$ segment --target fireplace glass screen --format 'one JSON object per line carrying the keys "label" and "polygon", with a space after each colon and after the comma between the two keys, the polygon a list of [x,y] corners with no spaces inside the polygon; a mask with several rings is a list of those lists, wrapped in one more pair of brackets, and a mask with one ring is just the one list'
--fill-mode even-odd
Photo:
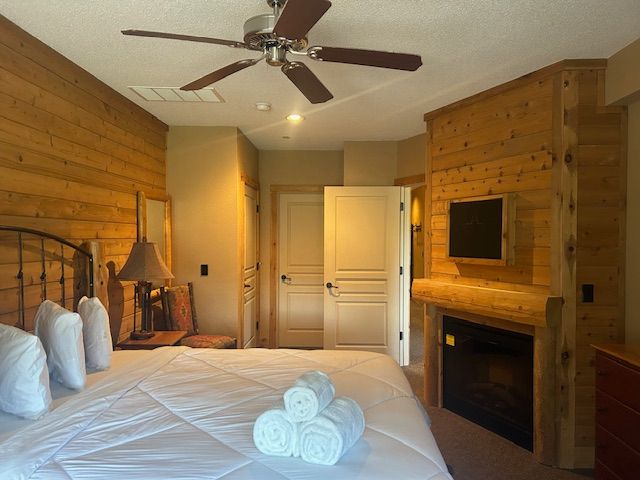
{"label": "fireplace glass screen", "polygon": [[533,337],[526,335],[475,324],[445,315],[443,325],[443,403],[444,407],[502,436],[527,449],[532,450],[533,442]]}

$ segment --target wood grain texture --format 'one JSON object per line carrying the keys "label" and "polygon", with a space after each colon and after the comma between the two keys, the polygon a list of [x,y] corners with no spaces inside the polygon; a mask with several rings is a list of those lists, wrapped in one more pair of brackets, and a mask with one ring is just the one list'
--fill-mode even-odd
{"label": "wood grain texture", "polygon": [[[117,330],[115,337],[123,337],[132,325],[133,289],[130,283],[121,284],[115,277],[124,262],[137,235],[136,192],[141,191],[151,198],[166,197],[165,174],[166,125],[0,15],[0,223],[24,226],[56,234],[79,244],[88,241],[98,241],[99,245],[90,244],[93,250],[102,252],[97,281]],[[0,322],[14,324],[16,287],[2,281],[0,288]],[[40,301],[39,267],[35,258],[33,264],[28,263],[30,288],[27,307],[30,313]],[[14,246],[0,241],[0,261],[7,272],[12,268],[11,253]],[[62,295],[52,283],[46,294],[52,298]],[[59,274],[60,267],[53,265],[49,278]]]}
{"label": "wood grain texture", "polygon": [[[603,98],[605,60],[571,60],[558,63],[424,115],[427,126],[427,198],[430,202],[426,220],[426,282],[433,282],[422,298],[436,306],[434,318],[446,311],[459,311],[490,319],[510,318],[502,310],[493,290],[506,290],[523,298],[552,297],[564,300],[555,321],[534,323],[536,398],[533,406],[536,425],[534,455],[540,462],[572,468],[592,466],[594,443],[594,355],[589,343],[623,341],[626,159],[626,111],[619,107],[604,107]],[[447,202],[503,193],[513,196],[515,207],[514,265],[481,265],[447,262]],[[594,302],[584,302],[582,296],[582,284],[594,285]],[[523,312],[534,308],[535,302],[521,301]],[[425,337],[425,349],[434,348],[434,342]],[[416,280],[414,290],[427,286]]]}

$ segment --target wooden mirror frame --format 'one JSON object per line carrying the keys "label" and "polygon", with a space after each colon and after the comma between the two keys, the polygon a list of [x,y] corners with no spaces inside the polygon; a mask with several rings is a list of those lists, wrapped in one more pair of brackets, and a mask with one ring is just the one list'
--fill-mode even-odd
{"label": "wooden mirror frame", "polygon": [[[148,224],[148,217],[147,213],[149,201],[164,202],[164,223],[163,227],[164,235],[164,249],[160,251],[169,270],[172,270],[172,229],[171,198],[168,196],[155,196],[147,197],[144,192],[140,191],[137,194],[137,202],[136,206],[137,214],[137,242],[147,240]],[[170,280],[166,280],[166,286],[170,285]]]}

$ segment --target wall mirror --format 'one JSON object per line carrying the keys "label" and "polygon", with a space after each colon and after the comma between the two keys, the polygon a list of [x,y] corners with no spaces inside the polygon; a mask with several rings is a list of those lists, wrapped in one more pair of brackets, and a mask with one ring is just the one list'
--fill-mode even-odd
{"label": "wall mirror", "polygon": [[137,192],[137,241],[141,241],[146,240],[157,244],[164,261],[168,268],[172,271],[171,238],[171,202],[170,197],[147,197],[144,192]]}

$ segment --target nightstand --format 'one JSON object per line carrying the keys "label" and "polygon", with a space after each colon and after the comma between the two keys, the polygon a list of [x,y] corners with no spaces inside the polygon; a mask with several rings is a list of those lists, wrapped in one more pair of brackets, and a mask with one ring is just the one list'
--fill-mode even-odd
{"label": "nightstand", "polygon": [[186,336],[187,331],[154,331],[155,335],[148,339],[138,340],[128,339],[118,344],[117,347],[124,350],[135,350],[139,349],[148,350],[164,346],[173,346],[178,345],[181,340]]}

